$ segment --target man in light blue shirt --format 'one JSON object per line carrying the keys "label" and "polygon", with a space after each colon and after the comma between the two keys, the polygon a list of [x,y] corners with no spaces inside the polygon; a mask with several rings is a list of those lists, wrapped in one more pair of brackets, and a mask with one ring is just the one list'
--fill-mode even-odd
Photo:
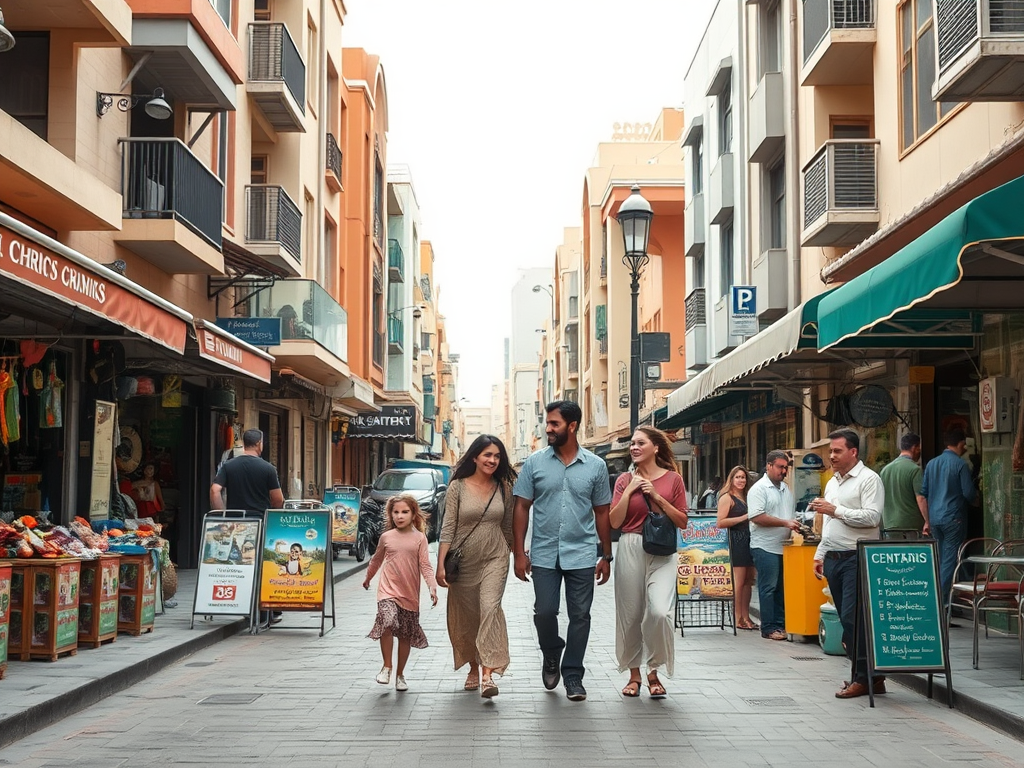
{"label": "man in light blue shirt", "polygon": [[783,544],[790,539],[791,533],[800,527],[795,518],[795,498],[785,480],[790,464],[788,455],[779,449],[767,453],[765,474],[750,488],[747,496],[748,518],[750,522],[750,548],[756,570],[762,637],[773,640],[784,641],[788,639],[785,629],[785,613],[783,563]]}
{"label": "man in light blue shirt", "polygon": [[[583,416],[580,407],[572,401],[556,401],[546,406],[548,447],[531,455],[524,463],[514,487],[516,499],[513,523],[514,567],[516,577],[525,582],[532,571],[535,593],[535,624],[543,657],[542,678],[545,688],[552,691],[562,678],[568,699],[581,702],[587,696],[582,681],[585,671],[583,661],[589,638],[594,585],[608,582],[612,557],[608,512],[612,498],[607,467],[599,457],[578,445],[576,434]],[[559,635],[558,620],[561,587],[564,579],[569,627],[564,641]],[[531,548],[528,554],[524,544],[532,505],[533,513]],[[598,541],[603,555],[598,558]]]}
{"label": "man in light blue shirt", "polygon": [[936,541],[939,557],[941,592],[944,603],[948,605],[958,552],[966,537],[967,516],[968,508],[976,502],[977,492],[972,480],[970,469],[961,457],[966,451],[966,438],[963,429],[955,428],[944,435],[945,451],[930,461],[925,468],[921,494],[924,498],[928,522],[924,532],[932,535]]}

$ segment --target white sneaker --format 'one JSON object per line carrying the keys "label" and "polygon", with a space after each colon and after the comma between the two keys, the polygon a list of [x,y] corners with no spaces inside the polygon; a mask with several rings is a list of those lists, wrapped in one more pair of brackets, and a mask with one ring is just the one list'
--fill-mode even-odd
{"label": "white sneaker", "polygon": [[408,690],[408,686],[405,679],[403,675],[399,675],[396,679],[396,691],[403,692]]}
{"label": "white sneaker", "polygon": [[377,683],[381,684],[386,685],[390,683],[392,669],[390,667],[384,666],[375,678]]}

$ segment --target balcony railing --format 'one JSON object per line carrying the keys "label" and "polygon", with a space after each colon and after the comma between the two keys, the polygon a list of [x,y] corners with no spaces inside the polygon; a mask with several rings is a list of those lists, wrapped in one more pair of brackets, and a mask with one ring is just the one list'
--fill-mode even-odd
{"label": "balcony railing", "polygon": [[375,206],[373,214],[373,238],[375,243],[379,246],[383,246],[383,240],[384,230],[382,214],[380,210]]}
{"label": "balcony railing", "polygon": [[1020,101],[1023,92],[1019,70],[1024,57],[1024,3],[1019,0],[937,0],[935,6],[938,76],[931,95],[938,101]]}
{"label": "balcony railing", "polygon": [[301,279],[277,280],[273,285],[258,292],[249,301],[250,317],[280,317],[282,321],[282,341],[311,339],[343,361],[347,361],[347,312],[316,281]]}
{"label": "balcony railing", "polygon": [[578,310],[579,300],[578,296],[570,296],[568,300],[568,317],[571,321],[577,319],[579,315]]}
{"label": "balcony railing", "polygon": [[803,0],[803,61],[807,62],[824,38],[833,30],[873,29],[875,25],[875,0]]}
{"label": "balcony railing", "polygon": [[705,288],[698,288],[691,291],[685,301],[685,327],[688,329],[700,325],[706,325],[706,315],[705,292]]}
{"label": "balcony railing", "polygon": [[336,137],[330,133],[326,133],[326,170],[334,174],[335,179],[340,183],[341,179],[343,155],[341,151]]}
{"label": "balcony railing", "polygon": [[253,81],[283,82],[303,114],[305,105],[305,67],[298,50],[285,24],[274,22],[250,22],[249,79]]}
{"label": "balcony railing", "polygon": [[404,321],[399,317],[389,316],[387,321],[388,337],[389,353],[395,354],[399,354],[403,351],[404,345]]}
{"label": "balcony railing", "polygon": [[388,239],[388,256],[389,278],[390,282],[395,283],[399,283],[404,282],[404,253],[398,239]]}
{"label": "balcony railing", "polygon": [[224,192],[222,182],[179,140],[172,138],[142,139],[124,138],[120,140],[122,147],[122,193],[124,218],[149,218],[176,219],[219,250],[222,244],[223,204]]}
{"label": "balcony railing", "polygon": [[599,338],[597,341],[597,349],[599,355],[607,355],[608,349],[608,338]]}
{"label": "balcony railing", "polygon": [[277,243],[299,263],[301,259],[301,242],[302,216],[300,210],[282,187],[273,185],[251,185],[246,188],[247,217],[246,222],[246,241],[254,243]]}
{"label": "balcony railing", "polygon": [[375,329],[373,333],[373,346],[372,348],[373,362],[378,367],[383,368],[385,355],[385,350],[387,343],[386,333]]}
{"label": "balcony railing", "polygon": [[803,170],[804,208],[804,226],[805,230],[829,211],[876,210],[878,206],[877,195],[877,140],[844,140],[834,139],[826,142]]}
{"label": "balcony railing", "polygon": [[567,353],[567,369],[570,374],[577,374],[579,370],[578,351],[576,350],[569,350]]}
{"label": "balcony railing", "polygon": [[599,279],[603,280],[607,280],[607,253],[603,252],[600,259],[600,264]]}

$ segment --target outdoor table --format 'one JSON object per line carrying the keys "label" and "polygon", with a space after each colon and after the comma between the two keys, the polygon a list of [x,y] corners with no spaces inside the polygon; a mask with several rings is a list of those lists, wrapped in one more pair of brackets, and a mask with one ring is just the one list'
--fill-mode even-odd
{"label": "outdoor table", "polygon": [[[1019,567],[1024,568],[1024,555],[977,555],[967,557],[966,562],[989,568],[1003,566]],[[975,608],[972,619],[973,627],[973,668],[977,670],[979,665],[978,634],[979,610],[980,600],[975,592]],[[1017,597],[1018,602],[1017,607],[1018,617],[1020,611],[1021,587],[1024,583],[1024,577],[1021,577]],[[1024,679],[1024,643],[1021,643],[1021,678]],[[986,638],[988,635],[988,623],[986,618]],[[1018,627],[1018,634],[1022,629]]]}
{"label": "outdoor table", "polygon": [[979,565],[996,565],[1017,566],[1024,567],[1024,555],[997,555],[979,556],[970,556],[964,559],[968,562]]}

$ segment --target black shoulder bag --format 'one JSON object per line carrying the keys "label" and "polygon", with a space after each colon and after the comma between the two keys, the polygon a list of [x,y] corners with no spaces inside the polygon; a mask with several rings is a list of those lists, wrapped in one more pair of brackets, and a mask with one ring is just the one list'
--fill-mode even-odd
{"label": "black shoulder bag", "polygon": [[677,550],[676,526],[670,517],[659,510],[653,510],[646,493],[643,497],[648,510],[642,531],[642,545],[645,552],[655,556],[665,556],[674,554]]}
{"label": "black shoulder bag", "polygon": [[[496,486],[483,510],[482,516],[458,546],[453,545],[458,532],[459,517],[456,518],[456,527],[453,536],[453,544],[444,557],[445,581],[450,584],[456,581],[459,575],[463,553],[462,548],[482,521],[488,510],[494,497],[501,485],[500,481]],[[461,491],[460,493],[460,507],[461,505]],[[464,482],[463,488],[467,487]]]}

